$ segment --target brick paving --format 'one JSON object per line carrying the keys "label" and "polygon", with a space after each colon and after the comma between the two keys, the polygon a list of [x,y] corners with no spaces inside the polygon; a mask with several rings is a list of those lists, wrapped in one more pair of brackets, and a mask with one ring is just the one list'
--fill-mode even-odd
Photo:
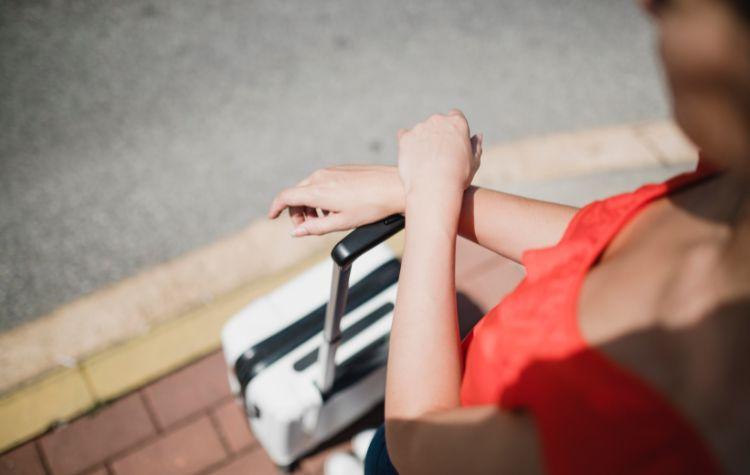
{"label": "brick paving", "polygon": [[[0,475],[229,475],[252,474],[267,475],[280,473],[251,434],[241,408],[230,394],[222,355],[217,351],[106,406],[0,455]],[[462,317],[475,320],[490,308],[521,279],[522,271],[520,267],[463,239],[458,240],[456,275],[459,294],[459,312]],[[350,437],[359,430],[379,424],[382,420],[382,405],[371,412],[323,448],[301,461],[293,473],[308,475],[322,474],[324,460],[331,451],[348,449]]]}
{"label": "brick paving", "polygon": [[219,435],[206,414],[196,420],[168,432],[163,436],[140,448],[113,461],[111,465],[113,472],[119,475],[170,475],[199,473],[220,462],[229,455],[228,451],[224,448]]}
{"label": "brick paving", "polygon": [[238,453],[247,448],[257,443],[247,427],[244,411],[239,402],[231,399],[211,412],[211,416],[217,425],[217,429],[222,436],[226,446],[230,453]]}
{"label": "brick paving", "polygon": [[221,353],[216,353],[184,369],[165,377],[146,387],[143,391],[146,401],[153,412],[156,423],[160,429],[164,429],[205,407],[211,406],[231,395],[227,380],[226,366]]}
{"label": "brick paving", "polygon": [[103,462],[112,455],[123,451],[155,435],[156,429],[147,411],[140,394],[133,394],[123,398],[95,413],[63,427],[39,439],[39,445],[54,475],[74,475]]}
{"label": "brick paving", "polygon": [[30,442],[6,453],[0,459],[0,473],[5,474],[32,475],[43,475],[46,473],[41,460],[36,442]]}

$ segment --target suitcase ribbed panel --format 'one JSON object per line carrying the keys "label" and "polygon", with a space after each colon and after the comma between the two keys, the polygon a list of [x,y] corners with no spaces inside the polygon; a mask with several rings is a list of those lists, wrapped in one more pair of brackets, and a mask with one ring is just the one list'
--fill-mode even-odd
{"label": "suitcase ribbed panel", "polygon": [[[252,379],[259,374],[262,370],[280,359],[322,330],[327,303],[318,307],[294,323],[254,345],[242,354],[235,363],[235,373],[241,388],[243,392]],[[400,261],[393,259],[378,267],[351,287],[348,296],[345,315],[362,305],[371,298],[397,282],[400,269]]]}
{"label": "suitcase ribbed panel", "polygon": [[387,360],[390,334],[386,334],[372,342],[354,355],[337,366],[334,382],[330,390],[323,394],[324,401],[335,394],[339,392],[343,391],[359,381],[372,371],[385,365]]}
{"label": "suitcase ribbed panel", "polygon": [[[355,323],[350,326],[342,332],[341,341],[342,345],[388,314],[394,309],[394,304],[389,302],[382,305]],[[295,370],[299,372],[303,371],[313,364],[318,360],[319,349],[316,348],[295,362],[293,366]]]}

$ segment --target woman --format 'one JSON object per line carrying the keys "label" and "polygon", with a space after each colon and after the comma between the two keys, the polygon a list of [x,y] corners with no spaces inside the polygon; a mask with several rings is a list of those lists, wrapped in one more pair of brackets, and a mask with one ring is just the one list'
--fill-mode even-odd
{"label": "woman", "polygon": [[[672,98],[675,120],[705,155],[697,171],[577,210],[469,186],[481,156],[482,136],[471,136],[465,117],[455,110],[399,132],[398,167],[338,167],[317,172],[297,186],[280,192],[268,213],[273,218],[289,207],[296,237],[346,229],[398,212],[406,215],[406,240],[391,338],[386,391],[386,453],[377,435],[368,454],[368,463],[387,467],[387,455],[402,473],[497,473],[728,472],[750,473],[750,376],[750,86],[750,2],[739,0],[644,0],[659,29],[661,54]],[[527,278],[480,322],[461,347],[457,330],[454,279],[454,247],[458,234],[526,266]]]}

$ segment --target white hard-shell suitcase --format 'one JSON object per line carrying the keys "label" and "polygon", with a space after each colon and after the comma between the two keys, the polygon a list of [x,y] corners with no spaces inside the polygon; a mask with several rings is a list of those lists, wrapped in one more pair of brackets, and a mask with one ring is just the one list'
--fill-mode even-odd
{"label": "white hard-shell suitcase", "polygon": [[395,215],[378,222],[357,228],[338,243],[332,251],[333,273],[327,260],[320,263],[274,291],[252,302],[229,320],[222,331],[222,344],[232,390],[243,401],[253,434],[278,466],[288,469],[301,457],[342,430],[384,399],[385,369],[400,263],[384,241],[404,227],[404,216]]}

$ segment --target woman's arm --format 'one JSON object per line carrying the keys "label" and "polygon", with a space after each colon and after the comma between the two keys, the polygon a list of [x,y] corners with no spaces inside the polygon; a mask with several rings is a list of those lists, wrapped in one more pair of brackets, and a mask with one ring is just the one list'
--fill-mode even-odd
{"label": "woman's arm", "polygon": [[403,473],[495,473],[504,468],[516,473],[532,469],[536,453],[533,426],[528,418],[507,416],[494,407],[466,409],[460,407],[461,363],[454,281],[455,247],[464,193],[478,166],[481,148],[476,137],[469,138],[467,121],[459,111],[453,111],[446,116],[433,116],[410,131],[399,133],[399,172],[405,190],[406,240],[390,339],[389,362],[387,368],[385,408],[387,446],[394,465]]}
{"label": "woman's arm", "polygon": [[[318,235],[330,232],[349,229],[381,219],[391,214],[404,213],[406,204],[402,184],[396,167],[384,166],[338,166],[317,171],[295,186],[283,190],[274,200],[269,210],[269,217],[277,218],[285,208],[289,208],[295,236]],[[517,262],[525,250],[553,245],[559,240],[576,209],[568,206],[536,200],[476,187],[469,187],[463,194],[458,230],[460,235]],[[324,210],[329,214],[319,215],[316,208]]]}
{"label": "woman's arm", "polygon": [[[399,131],[399,173],[405,193],[405,243],[391,333],[386,385],[385,419],[410,420],[435,412],[458,408],[461,370],[454,271],[456,238],[463,194],[478,167],[481,151],[478,138],[469,138],[467,119],[455,109],[445,116],[435,115],[408,131]],[[398,440],[386,424],[386,437]]]}
{"label": "woman's arm", "polygon": [[386,393],[386,429],[389,450],[397,467],[405,473],[517,473],[538,472],[540,459],[533,422],[527,416],[503,413],[497,407],[461,408],[459,398],[461,367],[454,284],[455,246],[457,233],[516,260],[525,249],[554,243],[561,236],[574,209],[477,188],[467,188],[476,169],[481,151],[481,139],[468,137],[468,126],[461,112],[455,111],[447,116],[436,116],[408,132],[399,132],[399,168],[377,166],[348,166],[319,170],[296,186],[285,190],[275,198],[268,215],[274,219],[287,207],[295,227],[294,235],[322,234],[352,228],[398,212],[406,214],[406,240],[391,338]]}
{"label": "woman's arm", "polygon": [[525,250],[552,246],[559,241],[573,216],[577,212],[577,208],[472,186],[464,192],[459,224],[459,234],[501,255],[518,262]]}
{"label": "woman's arm", "polygon": [[437,189],[407,193],[405,213],[406,219],[405,244],[398,287],[398,292],[391,333],[386,389],[386,419],[410,419],[432,412],[458,407],[461,370],[455,284],[455,248],[462,190]]}

